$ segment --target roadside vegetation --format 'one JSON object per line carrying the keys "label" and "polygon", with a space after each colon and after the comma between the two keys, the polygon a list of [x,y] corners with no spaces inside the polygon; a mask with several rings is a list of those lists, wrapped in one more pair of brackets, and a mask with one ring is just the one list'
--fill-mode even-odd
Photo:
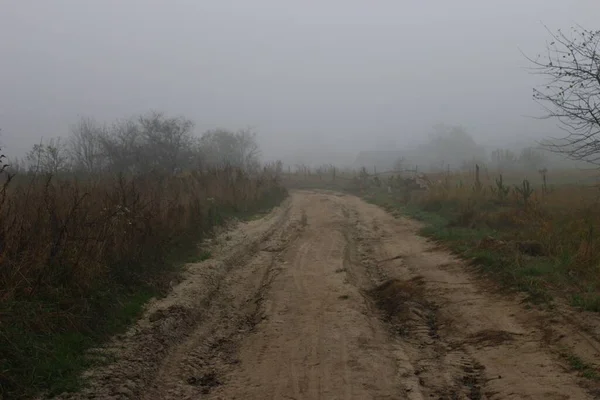
{"label": "roadside vegetation", "polygon": [[499,174],[493,180],[470,178],[457,174],[445,177],[441,183],[436,183],[420,193],[413,193],[410,199],[399,199],[392,194],[383,197],[376,190],[367,195],[374,201],[390,207],[400,207],[410,215],[425,222],[424,234],[443,243],[457,253],[472,260],[486,271],[499,277],[503,282],[526,292],[535,300],[551,300],[554,293],[561,293],[567,296],[573,305],[594,311],[600,311],[600,276],[598,269],[600,265],[600,241],[595,229],[600,221],[597,187],[577,185],[566,185],[549,190],[540,185],[535,187],[526,178],[521,181],[508,179]]}
{"label": "roadside vegetation", "polygon": [[212,131],[196,138],[190,121],[152,113],[106,126],[85,118],[74,126],[69,137],[44,141],[34,147],[24,160],[12,162],[1,170],[0,212],[0,398],[20,398],[42,391],[53,393],[74,389],[81,383],[77,375],[89,364],[84,352],[110,335],[124,330],[141,312],[145,302],[154,296],[165,294],[183,263],[208,257],[197,245],[216,226],[232,218],[243,218],[277,205],[287,194],[280,184],[280,165],[259,166],[257,145],[252,132]]}
{"label": "roadside vegetation", "polygon": [[365,152],[357,158],[362,169],[342,172],[329,165],[316,169],[300,166],[285,178],[290,187],[328,187],[358,194],[391,210],[399,210],[424,222],[423,234],[443,244],[511,287],[524,291],[535,301],[550,301],[557,295],[568,300],[573,306],[600,313],[600,192],[598,188],[600,117],[600,58],[597,49],[600,44],[600,31],[573,26],[569,31],[549,32],[551,38],[545,51],[536,57],[528,58],[533,72],[543,78],[543,84],[533,90],[533,99],[541,104],[548,118],[555,119],[565,133],[564,137],[546,141],[539,146],[496,149],[488,153],[460,126],[436,125],[427,142],[418,147],[398,152]]}
{"label": "roadside vegetation", "polygon": [[[557,295],[568,299],[572,305],[587,310],[600,312],[600,193],[595,185],[573,184],[552,185],[552,175],[548,171],[528,173],[535,176],[530,182],[526,177],[528,172],[492,173],[478,167],[472,171],[461,171],[419,174],[417,179],[412,172],[387,173],[376,175],[365,170],[340,172],[334,182],[331,171],[321,177],[316,173],[287,175],[284,180],[290,187],[323,188],[343,191],[358,195],[399,215],[406,215],[425,222],[422,233],[469,260],[507,285],[525,292],[536,302],[550,302]],[[557,173],[562,179],[570,174],[573,181],[587,178],[589,173],[574,170]]]}

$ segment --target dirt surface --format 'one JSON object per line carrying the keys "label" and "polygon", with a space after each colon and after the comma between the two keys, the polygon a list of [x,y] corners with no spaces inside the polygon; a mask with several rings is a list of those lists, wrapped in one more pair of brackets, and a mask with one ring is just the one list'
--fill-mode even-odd
{"label": "dirt surface", "polygon": [[524,303],[518,296],[502,293],[470,267],[416,234],[420,225],[413,221],[394,216],[355,197],[325,192],[297,191],[270,215],[223,232],[210,244],[212,259],[189,266],[183,279],[166,298],[150,303],[144,317],[127,333],[89,354],[104,363],[88,372],[89,385],[82,393],[62,398],[165,399],[591,399],[599,397],[595,366],[600,348],[597,316],[572,312],[565,308],[543,311]]}

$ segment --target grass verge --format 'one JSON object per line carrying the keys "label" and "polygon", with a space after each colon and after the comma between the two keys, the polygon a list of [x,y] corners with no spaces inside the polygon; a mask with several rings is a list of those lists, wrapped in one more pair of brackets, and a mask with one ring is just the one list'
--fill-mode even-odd
{"label": "grass verge", "polygon": [[[406,215],[424,223],[421,234],[442,244],[456,254],[468,260],[484,272],[493,276],[508,288],[514,288],[527,294],[529,300],[537,304],[543,303],[551,306],[555,294],[559,293],[570,299],[572,305],[591,311],[600,311],[600,299],[595,281],[585,281],[577,274],[576,255],[567,251],[559,252],[547,252],[542,243],[528,238],[527,229],[517,225],[501,224],[495,229],[491,223],[483,223],[483,219],[493,219],[492,215],[506,212],[499,207],[490,207],[482,217],[481,211],[468,211],[450,201],[439,204],[432,211],[427,209],[432,205],[426,202],[405,203],[394,196],[379,190],[370,190],[362,195],[366,200],[382,207],[389,211]],[[475,213],[476,217],[464,218],[471,212]]]}
{"label": "grass verge", "polygon": [[237,173],[236,186],[227,184],[228,170],[184,178],[113,180],[108,177],[103,182],[82,182],[65,178],[28,181],[7,191],[0,214],[0,241],[3,247],[0,268],[0,398],[29,398],[40,392],[50,395],[76,390],[84,383],[80,378],[80,372],[97,362],[86,356],[86,350],[127,329],[140,315],[149,299],[166,293],[170,282],[186,263],[209,258],[211,254],[198,248],[197,243],[217,226],[232,218],[245,219],[258,213],[264,213],[280,203],[288,194],[266,171],[261,182]]}

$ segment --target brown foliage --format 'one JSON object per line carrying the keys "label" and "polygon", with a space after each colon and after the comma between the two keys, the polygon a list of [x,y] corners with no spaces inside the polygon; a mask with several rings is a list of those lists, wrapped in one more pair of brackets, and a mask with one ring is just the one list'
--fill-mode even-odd
{"label": "brown foliage", "polygon": [[240,169],[225,168],[216,170],[187,172],[179,175],[158,175],[118,176],[106,175],[91,179],[74,176],[28,175],[17,176],[0,197],[0,393],[38,384],[45,385],[44,379],[52,381],[52,373],[62,374],[48,361],[50,371],[35,371],[37,359],[52,360],[56,351],[52,342],[38,343],[37,335],[76,334],[101,335],[111,314],[118,311],[120,294],[138,291],[142,287],[157,290],[165,289],[173,270],[170,260],[175,249],[187,245],[193,247],[201,237],[226,218],[264,206],[267,200],[272,206],[286,194],[279,185],[277,172],[269,168],[251,176]]}

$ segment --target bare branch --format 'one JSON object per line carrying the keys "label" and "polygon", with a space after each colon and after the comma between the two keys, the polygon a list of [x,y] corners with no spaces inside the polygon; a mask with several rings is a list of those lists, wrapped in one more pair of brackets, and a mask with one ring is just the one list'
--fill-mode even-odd
{"label": "bare branch", "polygon": [[579,26],[571,27],[571,36],[559,30],[553,33],[546,27],[552,40],[546,47],[546,56],[534,58],[525,56],[532,66],[531,71],[535,74],[546,77],[547,81],[542,87],[533,89],[533,99],[541,105],[547,113],[545,118],[556,118],[560,126],[567,133],[564,137],[545,143],[545,147],[551,151],[563,154],[572,159],[585,161],[600,165],[600,55],[597,50],[600,43],[600,31],[587,30]]}

